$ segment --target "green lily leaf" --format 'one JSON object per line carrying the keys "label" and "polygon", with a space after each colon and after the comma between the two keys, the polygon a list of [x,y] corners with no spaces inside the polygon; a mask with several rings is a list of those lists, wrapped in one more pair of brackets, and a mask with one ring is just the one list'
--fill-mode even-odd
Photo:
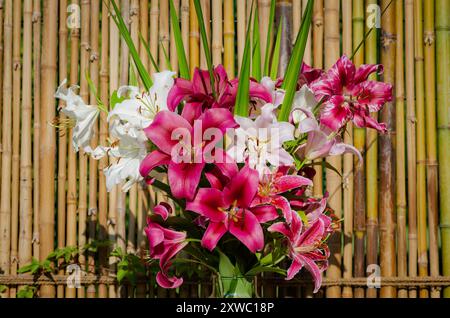
{"label": "green lily leaf", "polygon": [[176,48],[178,60],[180,74],[181,78],[188,79],[190,78],[190,73],[183,42],[178,18],[173,1],[174,0],[169,0],[170,7],[171,23],[173,31]]}

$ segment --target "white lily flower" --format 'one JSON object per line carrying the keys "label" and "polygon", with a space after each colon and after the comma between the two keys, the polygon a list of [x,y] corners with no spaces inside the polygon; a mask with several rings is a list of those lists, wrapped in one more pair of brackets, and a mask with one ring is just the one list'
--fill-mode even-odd
{"label": "white lily flower", "polygon": [[313,111],[318,102],[315,97],[313,92],[305,84],[300,90],[296,92],[293,103],[291,112],[291,116],[293,123],[298,127],[295,131],[295,136],[297,137],[301,134],[306,133],[310,131],[315,129],[316,125],[316,121],[314,117]]}
{"label": "white lily flower", "polygon": [[260,83],[271,93],[274,106],[277,107],[282,104],[285,95],[285,91],[281,89],[276,88],[276,81],[274,81],[269,77],[266,76],[261,79]]}
{"label": "white lily flower", "polygon": [[96,106],[86,105],[80,96],[73,91],[73,87],[67,88],[66,87],[67,80],[64,80],[58,88],[54,97],[65,101],[66,105],[61,110],[67,117],[75,121],[75,125],[73,128],[73,136],[72,143],[76,152],[81,148],[88,153],[92,150],[89,145],[93,135],[94,131],[93,127],[100,113],[100,109]]}
{"label": "white lily flower", "polygon": [[274,113],[276,107],[272,104],[267,104],[261,108],[261,115],[257,117],[254,121],[246,117],[235,116],[235,120],[241,126],[234,131],[237,136],[237,141],[227,152],[232,158],[238,162],[243,162],[247,159],[250,167],[258,171],[261,179],[268,171],[267,162],[274,167],[285,165],[290,165],[295,161],[287,151],[283,149],[283,143],[294,139],[293,135],[295,127],[291,124],[287,122],[278,122]]}

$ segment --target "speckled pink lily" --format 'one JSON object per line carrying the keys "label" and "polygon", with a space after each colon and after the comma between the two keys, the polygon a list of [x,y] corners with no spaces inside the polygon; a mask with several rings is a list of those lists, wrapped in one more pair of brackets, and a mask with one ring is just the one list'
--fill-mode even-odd
{"label": "speckled pink lily", "polygon": [[[235,128],[237,125],[230,111],[226,109],[206,110],[197,120],[201,123],[201,139],[194,137],[194,127],[189,119],[193,118],[190,114],[185,116],[168,111],[163,111],[158,113],[151,124],[144,130],[146,135],[158,149],[148,154],[141,164],[140,169],[140,173],[144,178],[148,178],[150,172],[157,166],[168,165],[168,180],[173,196],[177,198],[192,200],[195,194],[205,163],[203,156],[206,147],[210,148],[215,146],[220,140],[215,139],[205,142],[202,137],[204,132],[210,128],[216,128],[224,135],[228,128]],[[192,162],[181,162],[173,157],[173,150],[179,146],[180,140],[173,138],[174,134],[181,128],[190,141],[190,151],[199,159]]]}
{"label": "speckled pink lily", "polygon": [[392,85],[376,81],[372,81],[368,80],[368,76],[375,72],[382,73],[383,69],[382,65],[363,65],[357,69],[347,56],[343,55],[329,71],[310,85],[318,100],[323,100],[324,102],[320,115],[320,122],[333,130],[338,131],[349,120],[353,120],[356,126],[372,128],[382,132],[386,132],[386,128],[385,124],[379,123],[374,119],[370,117],[370,113],[379,111],[385,103],[392,100]]}
{"label": "speckled pink lily", "polygon": [[315,284],[314,293],[320,289],[322,281],[321,273],[327,268],[328,264],[329,251],[326,245],[321,243],[327,234],[327,226],[324,219],[318,218],[309,228],[305,229],[299,216],[294,214],[290,225],[282,222],[271,225],[268,230],[271,232],[277,232],[286,236],[288,242],[289,256],[292,260],[291,266],[288,268],[286,280],[291,280],[304,266],[311,274]]}
{"label": "speckled pink lily", "polygon": [[[200,188],[193,202],[187,202],[186,209],[197,213],[209,219],[209,224],[202,239],[202,246],[212,251],[225,233],[229,232],[244,244],[250,251],[254,253],[264,247],[264,237],[262,228],[260,224],[271,221],[277,218],[278,214],[274,206],[268,205],[263,205],[255,207],[250,207],[258,189],[259,179],[258,172],[245,165],[241,170],[231,177],[229,181],[222,189],[220,185],[213,188]],[[234,170],[227,169],[228,173]]]}

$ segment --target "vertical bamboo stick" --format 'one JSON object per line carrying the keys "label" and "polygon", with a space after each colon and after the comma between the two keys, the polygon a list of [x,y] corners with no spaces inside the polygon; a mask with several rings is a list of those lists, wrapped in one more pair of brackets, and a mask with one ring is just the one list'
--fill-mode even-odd
{"label": "vertical bamboo stick", "polygon": [[20,209],[18,258],[20,267],[31,262],[32,256],[32,213],[33,209],[32,186],[32,90],[32,16],[33,4],[32,0],[24,0],[23,41],[22,98],[22,121],[21,140],[20,163]]}
{"label": "vertical bamboo stick", "polygon": [[223,35],[222,37],[223,30],[222,7],[223,5],[222,0],[213,0],[212,3],[212,57],[214,65],[222,64],[223,40]]}
{"label": "vertical bamboo stick", "polygon": [[[3,99],[3,58],[4,54],[3,43],[3,32],[4,4],[4,0],[0,0],[0,52],[0,101],[4,100]],[[1,139],[2,139],[1,135],[2,129],[1,125],[2,121],[2,109],[0,109],[0,150],[1,148]],[[0,156],[0,168],[1,166],[1,154]]]}
{"label": "vertical bamboo stick", "polygon": [[[396,110],[396,200],[397,222],[397,276],[403,278],[407,276],[407,252],[406,229],[406,185],[405,166],[406,162],[405,153],[405,111],[404,72],[404,49],[403,12],[403,0],[397,0],[395,3],[395,10],[396,20],[395,18],[397,42],[396,43],[396,56],[395,60],[396,70],[395,78]],[[398,288],[398,298],[408,298],[407,290]]]}
{"label": "vertical bamboo stick", "polygon": [[223,35],[224,39],[224,53],[223,57],[224,61],[224,66],[226,70],[229,77],[234,79],[235,71],[235,36],[234,19],[234,15],[233,0],[224,0],[224,31]]}
{"label": "vertical bamboo stick", "polygon": [[128,253],[135,253],[136,251],[136,236],[137,214],[137,185],[133,185],[129,192],[129,217],[127,229],[128,229],[127,250]]}
{"label": "vertical bamboo stick", "polygon": [[[130,32],[131,38],[134,44],[139,52],[139,46],[140,42],[139,37],[139,19],[140,15],[139,10],[139,0],[130,0]],[[129,70],[130,68],[130,84],[134,85],[133,80],[140,83],[138,73],[134,63],[130,63]]]}
{"label": "vertical bamboo stick", "polygon": [[[21,48],[22,4],[20,1],[14,3],[13,14],[13,99],[12,103],[13,113],[13,119],[12,128],[13,132],[12,145],[12,175],[11,186],[12,190],[11,197],[11,254],[10,259],[11,269],[10,274],[14,276],[17,272],[17,251],[18,243],[19,189],[20,165],[20,124],[21,102]],[[11,286],[10,293],[10,297],[15,297],[16,291],[16,286]]]}
{"label": "vertical bamboo stick", "polygon": [[[5,0],[4,32],[3,81],[3,94],[2,137],[2,163],[1,186],[0,221],[0,270],[7,276],[10,272],[10,237],[11,231],[10,227],[11,217],[11,154],[12,147],[11,143],[12,135],[11,131],[12,117],[12,107],[5,107],[5,105],[11,105],[12,101],[12,49],[13,31],[12,22],[13,18],[12,1]],[[3,298],[9,297],[9,291],[7,288],[0,296]]]}
{"label": "vertical bamboo stick", "polygon": [[[211,7],[210,9],[211,1],[209,0],[202,0],[200,1],[201,5],[203,14],[203,18],[205,23],[205,28],[207,37],[207,41],[210,48],[211,50]],[[203,42],[201,40],[200,45],[200,66],[203,70],[207,68],[207,63],[205,53],[203,46]]]}
{"label": "vertical bamboo stick", "polygon": [[[311,40],[311,30],[310,28],[308,35],[308,37],[306,45],[304,54],[304,58],[303,59],[306,64],[311,65],[312,61],[312,52],[311,45],[312,47]],[[302,15],[306,9],[308,0],[303,0],[302,5]],[[297,34],[298,33],[294,33],[293,36],[293,40],[296,38]]]}
{"label": "vertical bamboo stick", "polygon": [[[323,0],[317,0],[314,2],[313,19],[313,23],[312,27],[313,31],[313,63],[314,67],[319,69],[323,68],[323,35],[324,23]],[[315,169],[316,169],[316,174],[313,180],[314,185],[313,190],[315,196],[321,196],[323,192],[323,173],[321,165],[317,165]],[[317,163],[321,163],[321,160],[316,160]]]}
{"label": "vertical bamboo stick", "polygon": [[[166,58],[164,54],[164,49],[168,55],[170,51],[169,28],[169,18],[160,18],[159,21],[159,45],[162,47],[159,51],[159,66],[161,70],[168,69],[168,66],[166,62]],[[169,5],[168,0],[160,0],[159,7],[161,17],[169,17]]]}
{"label": "vertical bamboo stick", "polygon": [[[415,109],[414,76],[414,13],[413,0],[405,0],[405,60],[406,72],[405,70],[406,82],[407,126],[406,127],[408,172],[407,170],[408,186],[408,225],[409,247],[409,261],[408,272],[410,277],[417,277],[417,217],[416,194],[416,121]],[[415,288],[411,288],[409,294],[410,298],[415,298],[417,294]]]}
{"label": "vertical bamboo stick", "polygon": [[[354,189],[353,184],[353,154],[345,154],[343,161],[343,189],[344,193],[343,197],[344,217],[344,238],[343,261],[343,278],[351,278],[353,271],[352,265],[353,259],[352,243],[353,229],[353,193]],[[353,50],[352,39],[352,4],[351,0],[342,0],[342,7],[343,39],[342,41],[343,53],[349,56],[351,55]],[[344,142],[348,144],[353,144],[353,125],[349,122],[344,138]],[[353,294],[351,287],[344,287],[342,293],[342,297],[347,298],[351,298]]]}
{"label": "vertical bamboo stick", "polygon": [[[129,48],[125,41],[121,36],[120,41],[120,69],[120,85],[129,85]],[[130,29],[130,0],[121,0],[121,6],[120,8],[123,19],[129,31]]]}
{"label": "vertical bamboo stick", "polygon": [[[151,2],[150,13],[150,40],[149,45],[151,53],[155,60],[159,59],[158,58],[159,35],[159,12],[160,14],[159,7],[159,0],[152,0]],[[150,71],[151,73],[155,72],[155,68],[151,63]]]}
{"label": "vertical bamboo stick", "polygon": [[182,38],[186,55],[186,56],[190,56],[189,43],[189,27],[190,21],[189,14],[189,7],[190,5],[189,0],[181,0],[180,17],[181,15],[181,30]]}
{"label": "vertical bamboo stick", "polygon": [[[68,178],[67,187],[67,214],[66,237],[66,246],[76,246],[77,242],[77,156],[72,144],[73,131],[70,129],[68,138],[71,145],[68,147],[67,180]],[[79,56],[80,28],[72,28],[70,32],[70,85],[78,85],[79,81]],[[73,288],[66,287],[65,298],[76,298],[76,290]],[[71,0],[72,4],[78,5],[78,0]]]}
{"label": "vertical bamboo stick", "polygon": [[[450,144],[450,114],[448,104],[450,88],[450,81],[448,75],[450,50],[449,22],[450,2],[443,0],[436,1],[436,25],[437,41],[436,45],[437,59],[437,86],[438,96],[437,101],[438,123],[437,121],[438,129],[439,161],[440,162],[439,171],[440,210],[441,212],[440,216],[442,244],[442,271],[443,275],[450,275],[450,165],[447,163],[450,156],[450,147],[447,146]],[[444,297],[450,297],[450,286],[444,289]]]}
{"label": "vertical bamboo stick", "polygon": [[[435,24],[434,20],[435,12],[435,8],[434,1],[424,1],[424,55],[425,59],[424,64],[425,72],[426,116],[426,142],[427,164],[428,221],[430,269],[430,275],[435,277],[439,275],[439,258],[438,235],[438,175],[436,137],[436,90],[435,51]],[[440,292],[438,288],[431,288],[431,297],[436,298],[440,298]]]}
{"label": "vertical bamboo stick", "polygon": [[[426,169],[425,130],[425,115],[424,92],[424,72],[423,37],[423,2],[420,0],[414,0],[414,33],[415,55],[415,72],[416,104],[416,109],[417,119],[416,123],[417,161],[417,194],[416,198],[417,202],[418,245],[418,266],[419,276],[428,276],[428,258],[426,208]],[[424,288],[420,288],[420,297],[428,297],[428,290]]]}
{"label": "vertical bamboo stick", "polygon": [[[90,36],[90,1],[83,0],[81,3],[81,35],[80,72],[80,96],[84,101],[85,103],[89,103],[89,90],[86,75],[89,69],[90,48],[89,44]],[[80,149],[79,156],[79,188],[78,215],[78,245],[81,250],[87,242],[88,231],[87,222],[88,213],[87,209],[88,189],[88,159],[84,152]],[[86,255],[82,251],[79,256],[79,262],[83,271],[86,270]],[[85,297],[85,288],[83,287],[77,289],[77,295],[80,299]]]}
{"label": "vertical bamboo stick", "polygon": [[[56,87],[56,69],[57,39],[57,17],[58,1],[52,0],[44,1],[44,18],[42,46],[46,49],[42,50],[41,91],[41,104],[44,105],[41,109],[41,125],[40,164],[40,182],[45,191],[40,191],[40,260],[44,259],[54,248],[54,213],[55,187],[54,180],[55,158],[56,153],[55,144],[56,140],[55,135],[55,129],[49,125],[55,116],[55,103],[54,94]],[[55,290],[53,286],[42,286],[40,292],[40,297],[54,297]]]}
{"label": "vertical bamboo stick", "polygon": [[[57,232],[58,242],[57,244],[58,248],[63,248],[66,244],[65,230],[66,222],[66,174],[67,152],[67,131],[61,131],[59,134],[58,146],[59,144],[58,155],[58,172],[57,193],[58,197],[57,206]],[[67,78],[68,73],[67,66],[67,44],[68,38],[67,23],[59,23],[59,67],[58,72],[59,78],[58,77],[59,84]],[[59,20],[62,21],[67,21],[67,0],[60,1]],[[57,286],[57,298],[64,298],[64,286]],[[64,107],[63,103],[60,99],[59,104],[59,108]],[[64,270],[60,270],[58,274],[64,274]],[[60,112],[60,118],[63,119],[64,115]]]}
{"label": "vertical bamboo stick", "polygon": [[240,71],[245,44],[246,24],[246,8],[245,1],[236,1],[236,10],[237,22],[236,26],[237,32],[237,51],[238,57],[237,55],[238,65],[238,72]]}
{"label": "vertical bamboo stick", "polygon": [[[178,72],[178,60],[176,48],[174,35],[174,31],[172,27],[170,27],[170,59],[172,67],[174,72]],[[177,17],[179,17],[179,14],[180,0],[177,0],[173,1]],[[168,18],[168,19],[170,23],[170,18]],[[167,16],[170,17],[170,15]]]}
{"label": "vertical bamboo stick", "polygon": [[[271,1],[269,0],[258,0],[258,5],[259,25],[261,53],[261,56],[264,57],[265,50],[267,45],[267,32],[272,32],[272,30],[268,30],[269,21],[270,13],[270,7]],[[263,68],[264,64],[264,59],[262,59],[261,61],[261,65]],[[267,74],[262,74],[265,75]]]}
{"label": "vertical bamboo stick", "polygon": [[[384,277],[394,277],[396,274],[396,255],[395,232],[395,210],[394,206],[395,194],[395,154],[394,150],[395,122],[395,106],[393,102],[388,102],[381,111],[381,121],[386,123],[389,133],[379,136],[380,142],[380,192],[379,196],[380,206],[380,257],[381,275]],[[381,4],[382,11],[386,10],[382,18],[382,33],[381,62],[384,66],[383,80],[388,83],[394,84],[395,78],[395,41],[396,37],[395,30],[395,7],[390,4],[390,0],[383,0]],[[391,298],[396,297],[396,289],[393,287],[382,287],[380,293],[380,297]]]}
{"label": "vertical bamboo stick", "polygon": [[33,237],[32,241],[33,245],[33,256],[38,260],[40,248],[39,244],[39,222],[40,218],[39,213],[40,183],[40,163],[39,159],[40,145],[40,98],[41,86],[40,82],[41,60],[41,7],[40,0],[33,0],[33,89],[34,93],[33,108],[33,177]]}
{"label": "vertical bamboo stick", "polygon": [[298,32],[299,31],[302,18],[302,0],[292,0],[292,14],[293,12],[292,25],[293,41],[295,41],[295,36]]}
{"label": "vertical bamboo stick", "polygon": [[[361,277],[365,276],[365,263],[364,259],[365,251],[365,234],[366,230],[365,217],[365,184],[364,179],[365,169],[364,164],[355,164],[354,179],[354,188],[356,191],[354,194],[354,249],[354,277]],[[363,39],[364,35],[364,0],[353,0],[353,49],[355,50]],[[354,127],[354,146],[363,154],[365,150],[365,129]],[[364,63],[364,45],[357,52],[354,57],[354,62],[357,67]],[[364,298],[364,288],[354,288],[354,296],[357,298]]]}
{"label": "vertical bamboo stick", "polygon": [[[104,105],[109,105],[109,90],[108,86],[109,80],[109,26],[108,7],[106,2],[102,2],[101,23],[101,49],[100,74],[100,97]],[[104,157],[99,162],[98,166],[100,173],[99,172],[98,215],[98,222],[99,226],[98,239],[104,242],[107,238],[107,224],[108,196],[106,190],[106,180],[103,171],[108,165],[108,158]],[[101,111],[100,118],[99,141],[100,145],[106,145],[107,143],[108,134],[107,115]],[[105,276],[107,273],[106,267],[107,263],[106,259],[107,255],[107,249],[102,246],[99,250],[99,263],[100,275]],[[106,298],[108,295],[107,289],[105,284],[99,284],[98,291],[99,298]]]}
{"label": "vertical bamboo stick", "polygon": [[282,76],[285,72],[288,64],[291,53],[292,47],[292,0],[277,0],[276,5],[276,12],[275,17],[277,30],[279,23],[282,23],[282,28],[280,50],[280,58],[278,70],[278,76]]}
{"label": "vertical bamboo stick", "polygon": [[[140,5],[139,10],[139,31],[143,39],[145,39],[145,40],[148,45],[149,41],[149,1],[140,1],[139,4]],[[144,46],[139,40],[138,43],[140,58],[143,64],[146,68],[147,70],[151,69],[149,67],[149,60],[148,55]]]}
{"label": "vertical bamboo stick", "polygon": [[200,66],[200,40],[199,27],[196,13],[193,0],[190,0],[190,23],[189,44],[190,50],[189,61],[191,76],[193,75],[195,68]]}
{"label": "vertical bamboo stick", "polygon": [[[339,20],[340,2],[331,0],[324,0],[325,18],[325,28],[324,32],[325,40],[325,68],[330,68],[339,58],[340,47],[339,42]],[[327,168],[326,175],[326,185],[330,195],[329,201],[329,206],[333,209],[335,214],[338,218],[342,218],[342,195],[341,178],[339,174]],[[340,247],[341,237],[340,239],[341,232],[339,231],[332,236],[329,243],[331,255],[330,265],[326,274],[328,278],[337,279],[341,278],[341,258]],[[342,169],[342,156],[338,156],[327,159],[328,163],[331,164],[340,174]],[[330,298],[337,298],[341,296],[341,292],[340,287],[328,287],[326,291],[326,296]]]}
{"label": "vertical bamboo stick", "polygon": [[[367,266],[374,264],[378,265],[378,210],[378,132],[372,129],[367,129],[366,132],[366,190],[366,210],[367,242],[366,262]],[[374,29],[367,38],[365,42],[365,63],[370,64],[377,64],[377,51],[378,39],[376,29]],[[368,288],[366,296],[373,299],[377,294],[377,289],[373,288]],[[370,5],[377,4],[377,0],[367,0],[365,5]],[[376,81],[376,75],[372,74],[371,79]],[[369,11],[366,11],[366,22],[368,19]],[[379,117],[377,113],[371,115],[375,118]],[[366,25],[366,32],[370,31],[366,23]]]}

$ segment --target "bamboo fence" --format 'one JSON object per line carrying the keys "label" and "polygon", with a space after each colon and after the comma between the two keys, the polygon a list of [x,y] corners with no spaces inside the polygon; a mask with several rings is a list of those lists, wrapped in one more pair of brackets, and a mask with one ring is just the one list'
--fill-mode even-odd
{"label": "bamboo fence", "polygon": [[[75,153],[71,145],[71,129],[55,129],[54,119],[63,103],[55,100],[54,93],[59,83],[66,78],[71,85],[80,85],[79,93],[86,103],[97,103],[97,97],[89,88],[87,74],[95,86],[103,103],[108,106],[109,95],[121,85],[139,83],[125,42],[121,38],[109,12],[107,1],[93,0],[0,0],[0,150],[1,179],[0,202],[0,283],[1,297],[20,297],[28,287],[39,297],[207,297],[213,292],[210,279],[192,277],[178,290],[165,290],[157,287],[152,272],[138,274],[136,284],[117,284],[117,257],[109,255],[114,248],[140,256],[146,255],[145,219],[152,206],[165,197],[160,193],[136,184],[126,195],[117,188],[107,194],[102,169],[108,166],[108,159],[90,160],[84,153]],[[289,283],[272,275],[257,278],[257,294],[266,297],[450,297],[450,129],[449,83],[450,39],[449,30],[450,4],[447,0],[315,0],[313,20],[304,60],[315,67],[329,69],[343,53],[352,57],[355,64],[378,63],[384,64],[384,73],[370,78],[393,83],[395,99],[385,106],[378,119],[386,123],[390,133],[378,136],[374,131],[349,126],[344,138],[363,153],[364,164],[347,155],[326,160],[337,170],[317,168],[313,194],[319,196],[328,190],[330,205],[336,216],[343,219],[340,230],[330,241],[331,258],[321,291],[312,295],[310,276],[306,273]],[[274,38],[278,24],[282,23],[281,53],[279,75],[283,73],[308,0],[276,0],[275,30],[267,30],[271,0],[253,1],[259,12],[259,24],[249,23],[252,0],[201,0],[202,8],[214,64],[223,63],[231,79],[238,75],[245,42],[246,25],[257,25],[262,53],[266,46],[268,31]],[[178,70],[173,31],[169,22],[169,0],[117,0],[144,65],[153,73],[155,69],[140,38],[145,38],[159,68],[169,68],[167,56],[174,71]],[[80,288],[71,288],[65,284],[69,273],[62,268],[54,273],[52,278],[17,273],[19,269],[34,259],[43,261],[53,250],[68,247],[78,249],[79,253],[75,260],[83,272]],[[206,66],[193,0],[174,0],[174,5],[180,20],[181,34],[191,70]],[[109,139],[106,119],[103,113],[99,119],[92,147]],[[110,240],[112,245],[85,250],[84,245]],[[382,288],[373,288],[378,281]]]}

